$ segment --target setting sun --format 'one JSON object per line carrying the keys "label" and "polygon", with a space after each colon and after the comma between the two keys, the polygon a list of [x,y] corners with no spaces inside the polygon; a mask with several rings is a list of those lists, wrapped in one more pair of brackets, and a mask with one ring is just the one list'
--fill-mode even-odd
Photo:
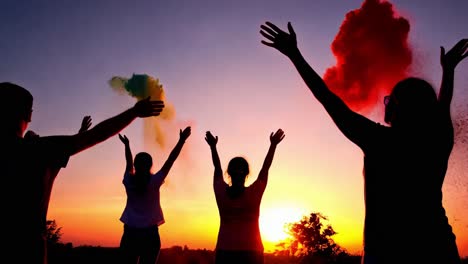
{"label": "setting sun", "polygon": [[289,237],[287,233],[287,224],[299,221],[304,214],[304,210],[292,206],[290,207],[284,207],[268,208],[261,212],[259,221],[261,234],[264,241],[277,243]]}

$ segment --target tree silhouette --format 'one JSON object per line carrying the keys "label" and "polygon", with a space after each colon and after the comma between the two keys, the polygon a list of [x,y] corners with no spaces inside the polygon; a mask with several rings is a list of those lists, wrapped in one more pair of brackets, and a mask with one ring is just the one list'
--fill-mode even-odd
{"label": "tree silhouette", "polygon": [[61,241],[62,235],[62,227],[58,227],[58,226],[55,220],[46,220],[46,235],[48,251],[47,253],[48,263],[51,264],[61,264],[66,263],[71,264],[80,263],[77,258],[73,252],[73,243],[64,243]]}
{"label": "tree silhouette", "polygon": [[46,231],[47,243],[50,245],[59,244],[61,241],[62,233],[61,231],[62,227],[58,227],[55,220],[47,220],[46,223]]}
{"label": "tree silhouette", "polygon": [[297,222],[287,224],[288,233],[292,237],[276,245],[281,249],[276,250],[276,255],[289,256],[294,256],[298,257],[300,263],[340,263],[349,256],[345,249],[341,248],[331,237],[337,233],[334,230],[331,225],[324,225],[323,221],[328,221],[327,217],[318,212],[313,212],[308,216],[303,216],[301,220]]}

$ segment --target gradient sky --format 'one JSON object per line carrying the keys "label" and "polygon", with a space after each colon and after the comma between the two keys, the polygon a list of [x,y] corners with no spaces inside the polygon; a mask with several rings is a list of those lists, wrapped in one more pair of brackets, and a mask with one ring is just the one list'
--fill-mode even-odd
{"label": "gradient sky", "polygon": [[[261,231],[268,252],[280,237],[283,223],[299,220],[302,214],[320,212],[329,217],[329,222],[338,233],[334,239],[352,253],[361,253],[364,212],[362,165],[362,152],[342,135],[322,107],[310,93],[288,59],[275,50],[261,44],[260,25],[268,20],[283,28],[291,20],[298,37],[298,44],[309,63],[321,74],[335,62],[330,46],[347,12],[359,8],[363,0],[255,0],[221,1],[217,0],[125,1],[121,0],[41,1],[1,0],[0,5],[0,81],[15,82],[29,89],[35,98],[33,118],[30,129],[41,135],[72,134],[78,131],[83,115],[92,115],[94,125],[132,106],[136,99],[114,92],[106,82],[114,75],[129,76],[133,73],[145,73],[160,79],[164,87],[168,102],[174,105],[177,117],[164,125],[167,147],[162,148],[154,144],[144,144],[143,133],[144,120],[136,120],[122,132],[129,137],[133,152],[146,151],[153,155],[156,170],[162,165],[178,138],[179,129],[191,124],[192,133],[161,190],[162,204],[167,222],[160,227],[162,246],[186,245],[190,248],[214,249],[219,222],[219,218],[212,189],[213,168],[209,148],[204,139],[205,131],[209,130],[219,137],[218,147],[223,169],[231,158],[238,155],[245,156],[251,165],[250,183],[255,179],[268,149],[270,133],[281,127],[287,135],[278,147],[270,172],[270,180],[261,205]],[[55,181],[48,217],[62,227],[63,241],[79,245],[118,246],[123,227],[119,219],[125,204],[125,192],[121,182],[125,165],[124,148],[117,136],[72,157]],[[451,48],[459,39],[468,37],[466,12],[468,4],[467,0],[393,0],[396,11],[411,21],[410,40],[415,55],[414,74],[427,79],[437,87],[440,81],[439,45]],[[462,256],[468,256],[468,128],[457,127],[459,133],[444,186],[444,204]],[[458,65],[452,110],[454,117],[468,122],[468,61]],[[402,216],[397,221],[410,221]]]}

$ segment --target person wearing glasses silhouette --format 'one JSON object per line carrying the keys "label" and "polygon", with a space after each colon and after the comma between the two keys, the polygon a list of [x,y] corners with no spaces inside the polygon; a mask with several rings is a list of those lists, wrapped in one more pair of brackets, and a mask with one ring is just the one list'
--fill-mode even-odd
{"label": "person wearing glasses silhouette", "polygon": [[468,39],[463,39],[447,52],[441,47],[440,57],[443,73],[441,86],[438,95],[430,83],[420,78],[412,77],[401,80],[393,88],[390,94],[384,98],[385,108],[384,120],[389,126],[377,123],[351,110],[344,101],[331,91],[322,79],[305,60],[297,46],[296,35],[292,26],[289,22],[287,33],[270,22],[266,22],[261,28],[260,33],[267,39],[261,41],[264,45],[275,48],[289,58],[317,100],[322,104],[341,132],[361,149],[364,155],[364,184],[365,200],[364,245],[363,263],[438,263],[449,264],[461,262],[456,243],[456,238],[448,221],[442,201],[442,188],[454,142],[454,132],[450,110],[453,93],[455,68],[468,54]]}

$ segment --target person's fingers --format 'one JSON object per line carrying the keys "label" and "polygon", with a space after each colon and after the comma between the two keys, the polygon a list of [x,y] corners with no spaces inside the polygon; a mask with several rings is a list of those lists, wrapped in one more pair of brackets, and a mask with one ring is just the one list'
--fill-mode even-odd
{"label": "person's fingers", "polygon": [[261,32],[264,31],[271,35],[272,36],[277,36],[278,34],[278,33],[274,31],[270,28],[263,25],[260,26],[262,30]]}
{"label": "person's fingers", "polygon": [[461,50],[461,54],[462,56],[466,56],[466,52],[468,51],[468,40],[467,40]]}
{"label": "person's fingers", "polygon": [[468,39],[461,39],[454,47],[454,49],[460,49],[465,46],[468,41]]}
{"label": "person's fingers", "polygon": [[462,60],[467,57],[468,57],[468,52],[466,53],[462,56]]}
{"label": "person's fingers", "polygon": [[288,23],[287,27],[288,25],[288,30],[291,35],[295,36],[296,35],[294,30],[291,24],[291,22],[288,22]]}
{"label": "person's fingers", "polygon": [[148,109],[148,111],[161,112],[163,111],[163,108],[161,107],[152,107]]}
{"label": "person's fingers", "polygon": [[267,46],[271,47],[275,47],[274,43],[270,43],[262,40],[261,43]]}
{"label": "person's fingers", "polygon": [[264,32],[263,30],[260,31],[261,35],[262,35],[267,39],[273,42],[275,41],[275,37],[273,34],[273,36]]}
{"label": "person's fingers", "polygon": [[162,108],[164,107],[164,103],[161,101],[151,101],[150,104],[151,107]]}
{"label": "person's fingers", "polygon": [[272,29],[278,33],[285,32],[283,31],[278,27],[272,23],[268,21],[266,22],[265,23],[265,24],[272,28]]}
{"label": "person's fingers", "polygon": [[442,64],[443,60],[443,59],[445,55],[445,48],[442,46],[440,46],[440,61]]}

